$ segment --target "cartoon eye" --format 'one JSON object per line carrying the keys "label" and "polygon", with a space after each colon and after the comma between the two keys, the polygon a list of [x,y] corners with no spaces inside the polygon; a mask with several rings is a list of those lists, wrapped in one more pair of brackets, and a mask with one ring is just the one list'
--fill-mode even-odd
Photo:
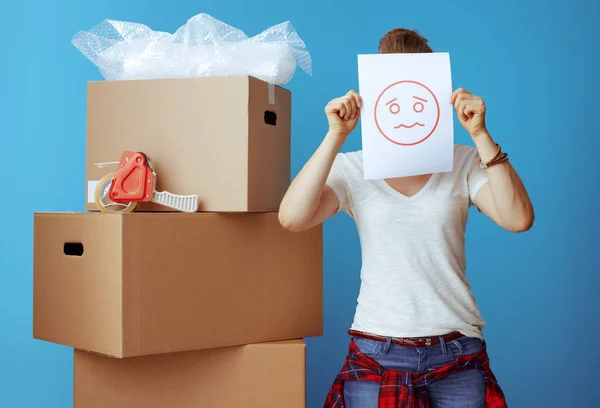
{"label": "cartoon eye", "polygon": [[421,113],[424,109],[424,105],[420,102],[416,102],[413,107],[414,111],[418,113]]}
{"label": "cartoon eye", "polygon": [[400,112],[400,108],[399,104],[395,103],[394,103],[392,104],[391,104],[389,109],[392,114],[398,114]]}

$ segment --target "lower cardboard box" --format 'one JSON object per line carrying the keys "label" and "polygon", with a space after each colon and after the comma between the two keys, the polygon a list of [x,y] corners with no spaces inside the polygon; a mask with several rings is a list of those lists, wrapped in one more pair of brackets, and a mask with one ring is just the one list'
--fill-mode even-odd
{"label": "lower cardboard box", "polygon": [[302,233],[291,233],[281,227],[276,213],[217,214],[143,213],[118,214],[96,213],[40,213],[34,215],[34,287],[33,326],[35,338],[119,358],[312,337],[322,335],[322,228],[318,227]]}
{"label": "lower cardboard box", "polygon": [[279,408],[306,408],[305,344],[302,340],[283,342],[265,343],[198,351],[119,359],[112,358],[76,350],[74,357],[74,408]]}

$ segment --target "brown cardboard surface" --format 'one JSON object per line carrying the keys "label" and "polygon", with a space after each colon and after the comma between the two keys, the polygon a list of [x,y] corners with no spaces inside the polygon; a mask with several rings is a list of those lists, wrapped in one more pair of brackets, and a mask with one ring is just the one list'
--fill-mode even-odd
{"label": "brown cardboard surface", "polygon": [[[86,210],[98,210],[88,199],[89,182],[98,181],[115,167],[97,168],[96,163],[118,161],[124,150],[140,151],[148,155],[157,170],[157,189],[183,195],[196,194],[200,197],[199,211],[214,212],[276,212],[290,181],[291,92],[278,86],[270,87],[275,99],[270,101],[268,84],[255,78],[242,76],[175,79],[89,82],[87,95]],[[144,203],[138,206],[139,211],[169,211],[169,209],[152,203]],[[265,124],[265,112],[275,112],[276,125]]]}
{"label": "brown cardboard surface", "polygon": [[[34,276],[33,323],[34,337],[45,337],[57,343],[68,344],[84,344],[89,348],[105,354],[121,355],[121,344],[122,306],[121,297],[122,279],[121,275],[122,255],[120,239],[114,235],[121,229],[122,221],[121,217],[77,217],[63,218],[51,216],[35,217],[34,250]],[[82,257],[65,256],[64,244],[85,242],[85,250]],[[87,330],[92,324],[95,330]]]}
{"label": "brown cardboard surface", "polygon": [[115,359],[77,350],[74,355],[74,408],[165,408],[169,407],[186,408],[280,408],[306,408],[305,343],[299,340],[279,343],[266,343],[199,351],[120,359]]}
{"label": "brown cardboard surface", "polygon": [[[34,218],[34,337],[40,339],[116,357],[156,354],[316,336],[322,335],[322,230],[320,226],[302,233],[290,233],[280,227],[276,213],[255,213],[233,214],[200,213],[196,214],[159,213],[109,214],[108,213],[38,213]],[[82,243],[84,249],[83,256],[66,256],[63,249],[66,242]]]}

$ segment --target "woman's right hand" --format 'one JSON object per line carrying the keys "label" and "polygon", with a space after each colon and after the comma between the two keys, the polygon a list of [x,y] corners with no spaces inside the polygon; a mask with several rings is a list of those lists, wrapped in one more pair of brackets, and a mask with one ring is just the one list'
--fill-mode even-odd
{"label": "woman's right hand", "polygon": [[329,124],[329,133],[344,139],[354,130],[358,122],[362,105],[362,100],[359,94],[352,90],[342,97],[334,99],[327,104],[325,111]]}
{"label": "woman's right hand", "polygon": [[329,124],[329,132],[317,150],[311,157],[291,183],[280,205],[278,218],[281,224],[285,229],[292,231],[302,231],[317,225],[336,213],[340,204],[336,194],[326,183],[336,157],[346,138],[355,128],[359,118],[362,101],[358,93],[351,91],[344,96],[335,99],[328,103],[325,109]]}

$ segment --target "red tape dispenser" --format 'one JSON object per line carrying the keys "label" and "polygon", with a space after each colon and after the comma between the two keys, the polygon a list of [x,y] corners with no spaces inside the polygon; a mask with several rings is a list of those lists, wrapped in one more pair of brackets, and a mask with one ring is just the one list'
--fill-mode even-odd
{"label": "red tape dispenser", "polygon": [[99,167],[104,167],[108,165],[118,165],[117,171],[106,175],[98,182],[95,193],[95,203],[101,212],[119,212],[124,213],[133,212],[139,202],[151,202],[183,212],[198,212],[198,195],[183,196],[170,193],[165,191],[159,192],[155,190],[157,173],[145,153],[124,151],[119,162],[101,163],[95,165]]}

